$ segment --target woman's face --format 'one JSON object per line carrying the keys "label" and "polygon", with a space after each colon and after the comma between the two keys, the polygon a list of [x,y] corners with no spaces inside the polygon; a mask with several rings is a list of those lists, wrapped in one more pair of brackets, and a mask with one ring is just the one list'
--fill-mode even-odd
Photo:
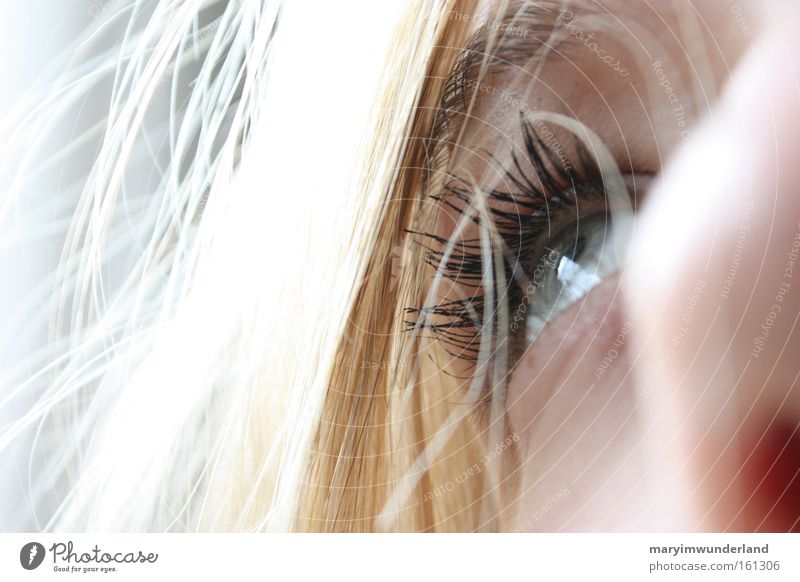
{"label": "woman's face", "polygon": [[[647,297],[624,297],[619,273],[607,276],[578,301],[557,314],[529,346],[511,377],[508,392],[508,412],[511,429],[521,437],[520,466],[516,505],[504,519],[504,529],[557,531],[562,530],[652,530],[693,528],[692,516],[681,515],[678,483],[673,486],[658,459],[658,444],[649,439],[642,409],[646,388],[633,370],[637,354],[630,349],[637,324],[638,301],[647,302]],[[700,2],[701,13],[689,2],[638,2],[604,1],[593,24],[577,10],[567,16],[576,41],[565,57],[543,70],[543,80],[554,89],[541,104],[542,109],[568,109],[605,142],[623,174],[642,177],[637,186],[636,203],[646,203],[648,187],[675,150],[690,138],[701,117],[710,112],[731,69],[751,39],[742,33],[726,2]],[[614,55],[612,65],[601,57]]]}
{"label": "woman's face", "polygon": [[[735,247],[725,235],[696,242],[697,264],[650,295],[640,264],[658,271],[659,247],[676,248],[685,225],[711,219],[707,234],[720,214],[701,199],[712,190],[701,177],[677,194],[659,179],[665,167],[690,163],[694,141],[704,119],[714,118],[719,98],[734,68],[751,45],[764,17],[756,2],[630,2],[603,0],[568,5],[513,3],[508,12],[517,18],[488,19],[474,52],[487,51],[486,36],[498,32],[490,51],[497,57],[478,75],[464,77],[474,99],[462,122],[452,165],[441,180],[450,196],[438,215],[436,235],[458,242],[454,250],[476,248],[489,237],[505,268],[481,273],[483,285],[464,284],[468,261],[454,261],[438,268],[450,272],[440,290],[441,303],[467,297],[489,306],[507,305],[507,318],[489,322],[486,313],[474,317],[480,325],[508,331],[496,337],[488,352],[508,354],[505,405],[507,430],[518,444],[500,485],[502,530],[569,530],[756,529],[765,523],[765,497],[777,496],[736,480],[752,471],[748,459],[763,453],[749,441],[732,462],[742,470],[723,479],[710,466],[729,463],[727,448],[739,449],[741,403],[729,404],[737,370],[723,348],[730,337],[721,326],[720,310],[731,309],[725,330],[742,319],[730,299],[738,294],[727,280]],[[479,342],[465,342],[454,366],[466,378],[481,372]],[[747,200],[731,197],[726,206],[733,227],[749,219]],[[708,446],[702,428],[728,422],[722,441]],[[711,177],[727,169],[728,163],[714,164],[713,148],[703,145],[710,161],[702,171]],[[718,516],[707,497],[732,495],[735,490],[740,497],[723,502]],[[750,502],[754,518],[724,508]],[[754,291],[753,282],[743,276],[735,282],[741,293]],[[695,413],[724,410],[723,418]],[[764,386],[763,378],[753,378],[750,385]],[[723,373],[728,390],[718,388]]]}

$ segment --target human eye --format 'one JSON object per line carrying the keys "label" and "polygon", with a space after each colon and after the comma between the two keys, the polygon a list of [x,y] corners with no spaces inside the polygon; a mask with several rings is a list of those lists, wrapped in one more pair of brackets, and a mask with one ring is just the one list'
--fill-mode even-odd
{"label": "human eye", "polygon": [[[407,308],[407,329],[422,332],[443,345],[451,361],[485,362],[505,351],[504,363],[510,369],[546,327],[624,265],[636,211],[660,165],[659,133],[646,131],[652,111],[641,103],[639,91],[615,69],[592,61],[577,65],[570,43],[551,42],[550,33],[558,28],[558,13],[536,14],[536,18],[553,20],[550,27],[532,28],[524,68],[506,67],[480,77],[479,57],[462,59],[440,112],[440,130],[430,147],[428,218],[411,231],[428,271],[429,291],[423,303]],[[521,55],[519,38],[507,40],[512,47],[507,58],[501,39],[493,54],[498,64]],[[473,107],[466,105],[474,93]]]}
{"label": "human eye", "polygon": [[[550,197],[542,197],[543,204],[524,219],[529,223],[538,224],[520,264],[523,284],[522,297],[511,309],[510,333],[512,337],[521,336],[515,343],[525,345],[532,343],[545,326],[566,309],[581,299],[597,285],[622,267],[625,259],[624,239],[618,231],[630,227],[636,190],[647,180],[647,176],[621,176],[626,187],[621,194],[623,203],[612,210],[602,173],[585,148],[579,146],[579,161],[573,163],[562,156],[560,160],[565,169],[559,173],[553,170],[558,156],[538,155],[537,150],[528,152],[541,183],[548,183],[554,192]],[[527,139],[525,147],[543,150],[549,147],[543,140]],[[532,133],[531,126],[526,126],[527,136]]]}
{"label": "human eye", "polygon": [[424,308],[408,310],[434,335],[454,358],[475,362],[482,347],[491,342],[491,353],[508,348],[511,366],[557,316],[622,267],[635,208],[651,177],[648,172],[621,172],[615,157],[599,136],[586,127],[558,115],[540,118],[520,112],[505,140],[490,153],[481,153],[482,164],[464,163],[445,182],[434,198],[452,226],[447,236],[431,233],[414,233],[425,238],[426,262],[435,270],[434,287],[440,288],[440,302]]}
{"label": "human eye", "polygon": [[[524,38],[485,31],[465,51],[444,94],[432,137],[426,143],[425,200],[411,234],[425,266],[419,302],[406,309],[406,329],[435,367],[436,382],[420,382],[441,402],[456,402],[453,415],[472,409],[479,413],[462,435],[468,441],[475,426],[484,429],[473,440],[495,444],[499,436],[520,436],[520,457],[509,461],[506,488],[512,499],[507,525],[519,527],[519,511],[533,511],[567,484],[575,501],[548,525],[572,528],[599,518],[624,522],[624,512],[610,514],[598,496],[597,482],[611,490],[628,491],[620,466],[637,480],[644,465],[636,423],[639,396],[630,352],[624,348],[627,335],[636,325],[636,300],[622,293],[631,241],[638,227],[637,214],[667,157],[680,148],[726,72],[726,58],[741,49],[734,41],[722,55],[703,54],[708,41],[692,25],[697,16],[688,4],[674,13],[663,14],[658,7],[630,7],[615,3],[578,3],[565,12],[548,3],[524,4],[510,19],[528,24]],[[684,39],[663,34],[668,28],[688,37]],[[703,64],[702,75],[690,60]]]}

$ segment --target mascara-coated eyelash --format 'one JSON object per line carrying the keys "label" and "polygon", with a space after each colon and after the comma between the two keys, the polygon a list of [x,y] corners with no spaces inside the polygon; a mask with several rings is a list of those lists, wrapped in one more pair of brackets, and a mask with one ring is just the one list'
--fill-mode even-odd
{"label": "mascara-coated eyelash", "polygon": [[[441,343],[451,356],[470,361],[478,359],[483,332],[497,338],[499,317],[491,317],[491,325],[485,326],[487,313],[497,314],[498,309],[519,303],[524,293],[525,267],[534,264],[537,253],[541,254],[553,224],[576,213],[580,202],[595,199],[605,201],[605,192],[599,167],[580,140],[574,144],[575,159],[569,159],[558,142],[548,145],[536,132],[531,122],[520,113],[523,157],[512,148],[510,166],[504,173],[505,182],[514,190],[485,189],[487,211],[492,223],[492,255],[484,256],[480,237],[451,241],[432,232],[408,231],[422,247],[424,261],[440,278],[452,281],[464,297],[445,300],[437,304],[406,308],[405,329],[422,330]],[[466,212],[473,223],[480,225],[481,217],[473,208],[473,190],[464,186],[456,175],[451,175],[440,191],[430,197],[442,207],[452,210],[459,216]],[[502,277],[494,276],[490,294],[486,292],[485,273],[490,269],[499,276],[502,267]],[[502,266],[496,264],[498,255],[502,261]]]}

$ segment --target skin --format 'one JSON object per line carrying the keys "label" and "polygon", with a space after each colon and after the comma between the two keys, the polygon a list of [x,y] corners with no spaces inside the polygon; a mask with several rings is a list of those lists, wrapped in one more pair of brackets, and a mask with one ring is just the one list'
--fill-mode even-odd
{"label": "skin", "polygon": [[[797,531],[800,512],[797,430],[800,408],[796,387],[800,365],[796,359],[800,305],[796,274],[800,205],[797,196],[800,174],[794,160],[800,144],[800,93],[797,88],[800,48],[788,23],[797,22],[798,8],[773,4],[770,24],[740,65],[710,119],[699,128],[696,142],[671,163],[652,195],[631,260],[627,285],[628,296],[647,296],[656,308],[643,311],[641,333],[644,358],[639,368],[653,361],[666,347],[680,313],[686,309],[687,290],[705,279],[708,290],[697,297],[695,320],[674,352],[674,360],[655,384],[653,401],[644,420],[652,427],[658,443],[674,442],[665,458],[664,470],[678,474],[686,484],[685,509],[689,524],[698,529],[744,531]],[[703,184],[704,197],[669,248],[657,251],[667,223],[687,200],[687,184]],[[727,160],[722,171],[705,179],[699,169],[719,159]],[[741,240],[739,257],[734,254]]]}
{"label": "skin", "polygon": [[[781,23],[797,21],[798,11],[779,4],[739,3],[752,34],[746,34],[725,3],[701,3],[696,13],[688,3],[626,3],[611,1],[595,3],[610,14],[623,15],[646,30],[633,36],[597,31],[595,43],[552,58],[538,77],[533,63],[525,74],[501,75],[491,80],[498,90],[480,101],[475,120],[466,126],[464,143],[473,145],[458,154],[458,169],[478,181],[498,181],[481,150],[501,152],[509,141],[515,142],[515,107],[495,95],[512,93],[532,109],[564,112],[585,124],[605,141],[623,173],[642,177],[661,176],[636,196],[643,203],[635,224],[630,257],[618,271],[554,319],[519,360],[507,386],[507,431],[520,437],[502,485],[501,529],[508,531],[751,530],[783,531],[797,528],[796,449],[800,399],[793,389],[800,362],[784,355],[797,345],[796,316],[800,311],[800,286],[795,282],[781,300],[781,312],[771,319],[768,341],[756,358],[749,356],[785,274],[800,214],[795,194],[800,175],[796,164],[786,163],[799,148],[800,101],[796,83],[800,67],[799,45]],[[749,229],[747,243],[732,281],[729,268],[745,214]],[[625,78],[598,57],[597,46],[626,63],[630,74]],[[684,40],[686,21],[698,23],[703,42]],[[439,229],[452,232],[452,223],[442,220]],[[569,144],[566,134],[558,131],[560,142]],[[635,63],[646,52],[645,66]],[[664,66],[652,67],[653,55]]]}

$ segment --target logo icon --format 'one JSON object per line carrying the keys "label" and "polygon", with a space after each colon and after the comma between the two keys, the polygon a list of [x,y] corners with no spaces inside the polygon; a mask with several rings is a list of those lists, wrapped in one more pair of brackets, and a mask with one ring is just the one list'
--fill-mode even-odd
{"label": "logo icon", "polygon": [[40,566],[45,557],[45,549],[43,545],[37,542],[29,542],[23,546],[20,552],[20,562],[23,568],[27,570],[33,570]]}

